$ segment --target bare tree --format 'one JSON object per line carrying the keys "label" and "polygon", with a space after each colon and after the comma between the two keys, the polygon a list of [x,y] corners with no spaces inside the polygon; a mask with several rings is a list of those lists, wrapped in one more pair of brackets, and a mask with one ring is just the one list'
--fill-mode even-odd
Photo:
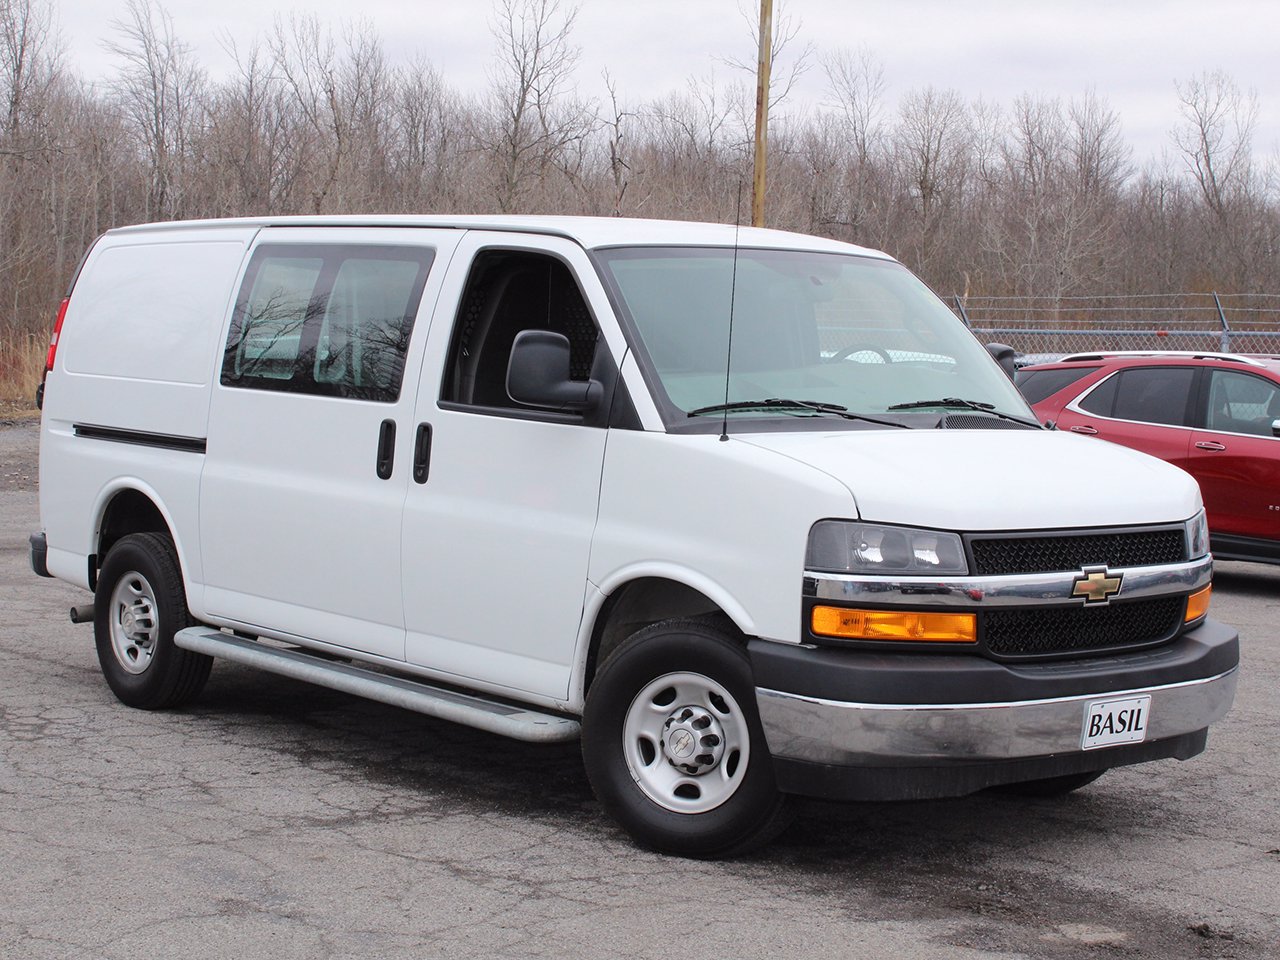
{"label": "bare tree", "polygon": [[612,77],[606,71],[604,77],[605,85],[609,95],[610,106],[604,128],[606,132],[609,160],[609,170],[613,186],[612,207],[612,215],[616,217],[622,216],[624,199],[630,184],[631,167],[626,158],[629,145],[628,140],[627,124],[633,115],[620,106],[616,85]]}
{"label": "bare tree", "polygon": [[868,163],[881,138],[884,109],[884,98],[887,86],[883,65],[866,46],[854,51],[843,47],[823,56],[822,63],[826,77],[829,103],[835,107],[846,128],[848,138],[855,148],[856,162],[864,165]]}
{"label": "bare tree", "polygon": [[191,48],[176,37],[172,16],[155,0],[126,0],[127,19],[112,21],[118,39],[105,41],[104,46],[123,61],[114,89],[126,115],[141,135],[149,166],[148,217],[159,220],[181,215],[186,179],[183,174],[190,158],[190,144],[201,122],[202,100],[206,83],[205,74],[192,57]]}
{"label": "bare tree", "polygon": [[30,0],[0,0],[0,77],[6,108],[3,124],[3,133],[10,137],[20,129],[28,99],[57,75],[61,53],[52,36],[52,11],[48,3]]}
{"label": "bare tree", "polygon": [[893,162],[912,213],[912,230],[904,239],[912,251],[914,265],[923,270],[931,263],[941,237],[942,219],[959,199],[967,169],[970,143],[965,104],[956,92],[929,87],[908,92],[901,101],[898,124],[893,143]]}
{"label": "bare tree", "polygon": [[1244,94],[1228,74],[1218,70],[1176,84],[1182,121],[1172,132],[1172,138],[1182,153],[1206,203],[1215,216],[1225,220],[1232,200],[1250,187],[1253,134],[1258,113],[1256,93]]}
{"label": "bare tree", "polygon": [[430,62],[417,58],[397,73],[393,84],[391,149],[392,153],[392,174],[405,211],[448,209],[455,197],[459,197],[459,179],[466,179],[465,109]]}
{"label": "bare tree", "polygon": [[505,213],[525,206],[530,182],[544,179],[554,170],[572,176],[577,149],[597,125],[593,107],[577,97],[573,87],[573,74],[580,50],[569,42],[578,8],[562,9],[559,0],[496,0],[493,29],[499,55],[491,75],[486,115],[477,137],[480,147],[491,155],[496,169],[495,199],[497,208]]}

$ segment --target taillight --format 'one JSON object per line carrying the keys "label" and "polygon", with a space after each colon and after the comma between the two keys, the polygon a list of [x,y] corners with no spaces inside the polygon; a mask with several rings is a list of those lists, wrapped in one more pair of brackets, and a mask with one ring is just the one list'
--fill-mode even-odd
{"label": "taillight", "polygon": [[45,373],[53,371],[58,342],[69,303],[69,296],[61,301],[57,314],[55,324],[47,354]]}

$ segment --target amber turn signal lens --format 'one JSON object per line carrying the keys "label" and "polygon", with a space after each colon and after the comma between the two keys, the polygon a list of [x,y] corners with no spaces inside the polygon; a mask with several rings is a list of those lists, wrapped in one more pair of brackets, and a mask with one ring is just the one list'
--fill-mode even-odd
{"label": "amber turn signal lens", "polygon": [[911,611],[870,610],[817,606],[812,611],[811,624],[813,632],[818,635],[852,639],[882,641],[917,641],[971,643],[976,641],[976,614],[934,613]]}
{"label": "amber turn signal lens", "polygon": [[1212,586],[1208,586],[1189,597],[1184,621],[1189,623],[1205,616],[1209,609],[1212,590]]}

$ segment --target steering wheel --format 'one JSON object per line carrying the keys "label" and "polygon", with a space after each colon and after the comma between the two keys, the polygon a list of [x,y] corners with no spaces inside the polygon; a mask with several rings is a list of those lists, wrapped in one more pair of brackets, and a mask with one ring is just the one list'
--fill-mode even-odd
{"label": "steering wheel", "polygon": [[855,354],[863,352],[869,352],[877,355],[881,358],[883,363],[892,363],[893,359],[884,349],[869,345],[856,343],[845,346],[823,361],[831,363],[842,361]]}

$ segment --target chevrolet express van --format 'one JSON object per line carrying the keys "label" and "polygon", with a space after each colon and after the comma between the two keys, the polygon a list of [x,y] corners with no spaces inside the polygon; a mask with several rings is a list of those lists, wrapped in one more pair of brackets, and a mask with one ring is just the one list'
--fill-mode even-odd
{"label": "chevrolet express van", "polygon": [[59,314],[42,393],[40,531],[30,538],[33,569],[94,591],[72,618],[93,621],[98,657],[111,690],[133,708],[174,708],[199,695],[214,658],[225,658],[527,741],[581,740],[585,770],[604,807],[643,845],[691,856],[727,855],[778,831],[791,794],[864,801],[957,796],[996,786],[1042,795],[1075,790],[1114,766],[1197,755],[1235,696],[1237,634],[1208,618],[1212,566],[1199,490],[1185,473],[1136,452],[1043,428],[995,360],[919,280],[888,255],[820,238],[708,224],[565,218],[331,217],[167,223],[110,230],[90,248]]}

